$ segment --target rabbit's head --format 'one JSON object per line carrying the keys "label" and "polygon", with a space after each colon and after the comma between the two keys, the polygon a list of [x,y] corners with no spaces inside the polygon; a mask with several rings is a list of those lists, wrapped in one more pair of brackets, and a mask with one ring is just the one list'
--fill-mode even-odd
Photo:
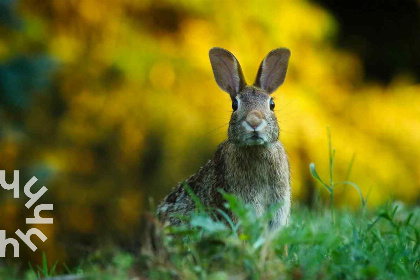
{"label": "rabbit's head", "polygon": [[247,85],[244,78],[240,64],[232,53],[222,48],[212,48],[209,53],[211,63],[215,79],[220,88],[230,94],[233,112],[230,119],[228,135],[230,142],[240,145],[266,145],[277,141],[279,136],[279,129],[276,117],[274,113],[275,104],[270,95],[273,92],[284,82],[290,55],[290,51],[285,48],[276,49],[270,52],[263,60],[259,68],[255,83],[252,85]]}

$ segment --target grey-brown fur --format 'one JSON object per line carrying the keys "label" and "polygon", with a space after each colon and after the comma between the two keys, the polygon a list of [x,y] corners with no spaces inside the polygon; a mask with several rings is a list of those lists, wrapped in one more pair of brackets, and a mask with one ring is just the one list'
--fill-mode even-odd
{"label": "grey-brown fur", "polygon": [[[220,144],[213,159],[208,161],[198,172],[187,179],[186,183],[198,197],[205,206],[215,208],[223,208],[223,200],[218,188],[222,189],[227,192],[236,195],[254,207],[259,216],[272,205],[279,202],[283,204],[271,222],[272,228],[278,228],[286,224],[289,218],[291,199],[289,166],[285,150],[279,140],[279,128],[274,111],[270,109],[270,94],[282,84],[285,78],[290,51],[283,48],[274,50],[268,54],[261,64],[255,84],[247,87],[238,61],[229,51],[219,48],[213,48],[210,52],[210,59],[216,81],[221,88],[230,94],[232,101],[238,103],[238,109],[232,113],[228,131],[228,139]],[[158,216],[160,220],[176,224],[181,222],[175,215],[187,215],[195,209],[195,204],[181,183],[162,201],[158,208]]]}

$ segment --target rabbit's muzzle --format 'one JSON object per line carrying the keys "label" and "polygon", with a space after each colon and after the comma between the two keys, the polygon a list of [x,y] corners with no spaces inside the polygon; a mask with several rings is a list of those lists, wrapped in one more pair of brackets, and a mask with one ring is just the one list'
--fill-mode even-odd
{"label": "rabbit's muzzle", "polygon": [[245,123],[249,125],[249,128],[250,126],[252,130],[257,130],[260,125],[262,125],[263,121],[263,117],[262,113],[256,110],[252,110],[254,111],[249,112],[245,120]]}
{"label": "rabbit's muzzle", "polygon": [[246,145],[260,145],[264,144],[267,140],[267,136],[264,132],[265,127],[267,126],[267,122],[264,118],[263,114],[259,110],[254,110],[249,112],[246,117],[242,124],[245,130],[244,141]]}

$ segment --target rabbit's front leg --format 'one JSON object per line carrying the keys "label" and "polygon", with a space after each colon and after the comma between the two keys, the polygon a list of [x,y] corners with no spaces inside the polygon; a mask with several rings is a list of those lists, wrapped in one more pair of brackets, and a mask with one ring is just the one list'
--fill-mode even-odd
{"label": "rabbit's front leg", "polygon": [[281,207],[280,208],[275,214],[273,218],[269,223],[269,227],[271,230],[275,230],[282,227],[286,226],[288,224],[290,213],[290,198],[291,197],[287,196],[282,199],[276,202],[277,203],[281,203]]}

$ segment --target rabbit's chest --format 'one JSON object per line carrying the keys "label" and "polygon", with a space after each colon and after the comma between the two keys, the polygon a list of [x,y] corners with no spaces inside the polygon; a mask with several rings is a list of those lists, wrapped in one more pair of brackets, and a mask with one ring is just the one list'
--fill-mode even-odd
{"label": "rabbit's chest", "polygon": [[256,178],[251,178],[246,176],[239,178],[238,177],[229,182],[228,183],[230,192],[238,196],[246,203],[252,204],[255,208],[257,213],[262,213],[273,204],[281,201],[282,195],[281,196],[282,190],[286,186],[282,186],[280,178],[277,180],[270,180],[271,176],[263,178],[261,175]]}
{"label": "rabbit's chest", "polygon": [[227,183],[228,192],[234,194],[240,198],[246,203],[252,205],[257,216],[261,216],[274,205],[279,203],[282,205],[275,219],[277,224],[284,225],[290,209],[290,189],[288,179],[288,177],[277,174],[273,176],[273,173],[266,173],[262,171],[257,175],[249,172],[248,175],[240,176],[231,176]]}
{"label": "rabbit's chest", "polygon": [[281,226],[286,224],[290,213],[290,178],[289,167],[287,157],[282,144],[278,142],[268,146],[239,147],[226,142],[221,145],[221,153],[223,156],[223,176],[222,187],[229,193],[236,195],[246,203],[250,204],[254,207],[256,214],[260,216],[270,208],[273,204],[282,203],[281,207],[276,213],[271,223],[274,228]]}
{"label": "rabbit's chest", "polygon": [[276,158],[271,155],[268,157],[261,156],[252,158],[239,158],[232,160],[227,164],[226,183],[226,188],[228,192],[233,193],[241,198],[247,203],[253,204],[257,212],[257,213],[265,211],[271,205],[275,203],[281,202],[286,195],[289,189],[288,176],[288,169],[283,169],[282,165],[281,158]]}
{"label": "rabbit's chest", "polygon": [[281,202],[281,197],[274,194],[278,191],[275,190],[276,186],[258,186],[260,189],[256,191],[245,192],[241,194],[242,199],[247,203],[253,205],[257,215],[261,215],[272,205]]}

